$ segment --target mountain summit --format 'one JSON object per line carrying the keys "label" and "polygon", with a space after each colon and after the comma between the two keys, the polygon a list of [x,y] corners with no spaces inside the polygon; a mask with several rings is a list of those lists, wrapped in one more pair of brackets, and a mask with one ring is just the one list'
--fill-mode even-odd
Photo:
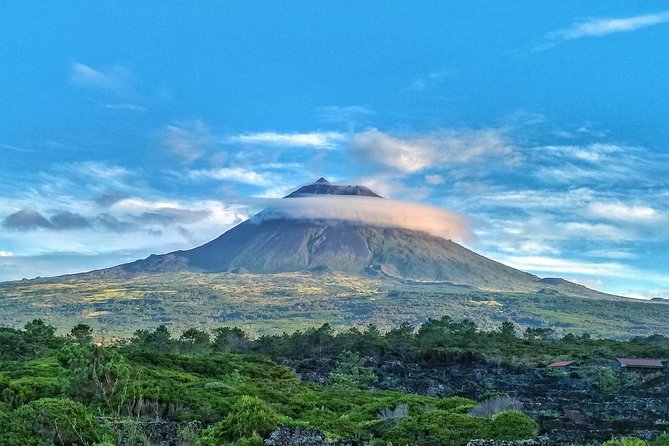
{"label": "mountain summit", "polygon": [[341,185],[333,185],[324,178],[320,177],[316,182],[301,187],[284,198],[290,198],[303,197],[313,195],[349,195],[375,197],[383,198],[365,186],[353,186],[349,185],[345,186]]}
{"label": "mountain summit", "polygon": [[[328,271],[377,276],[413,283],[437,283],[490,290],[523,291],[557,290],[567,294],[590,295],[596,292],[571,282],[545,279],[515,269],[480,255],[451,240],[407,227],[366,223],[359,219],[299,218],[266,209],[207,243],[196,248],[159,255],[152,255],[145,259],[103,270],[86,273],[94,276],[121,277],[180,271],[213,272],[232,272],[266,274],[289,272],[323,272]],[[301,187],[279,202],[287,204],[299,204],[309,208],[314,207],[315,199],[321,208],[336,208],[335,216],[346,206],[363,209],[378,207],[392,207],[393,201],[384,199],[365,186],[334,185],[321,178],[314,183]],[[421,217],[401,214],[400,218],[409,219]]]}

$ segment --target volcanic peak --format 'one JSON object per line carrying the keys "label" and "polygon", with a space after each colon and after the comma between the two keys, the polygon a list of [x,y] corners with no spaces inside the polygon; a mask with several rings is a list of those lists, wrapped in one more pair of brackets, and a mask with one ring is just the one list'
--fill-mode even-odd
{"label": "volcanic peak", "polygon": [[324,178],[320,177],[316,182],[301,187],[283,198],[294,198],[315,195],[344,195],[363,196],[381,198],[383,198],[365,186],[354,185],[334,185]]}

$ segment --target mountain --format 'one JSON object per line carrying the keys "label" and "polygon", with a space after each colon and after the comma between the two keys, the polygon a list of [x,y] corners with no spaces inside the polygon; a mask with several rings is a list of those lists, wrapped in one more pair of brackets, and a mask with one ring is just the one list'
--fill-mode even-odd
{"label": "mountain", "polygon": [[[159,255],[111,268],[86,273],[88,277],[109,278],[134,277],[138,275],[188,271],[197,272],[231,272],[261,274],[292,272],[338,272],[387,278],[407,284],[443,284],[482,290],[547,292],[558,291],[565,294],[594,297],[609,296],[561,279],[544,279],[515,269],[480,255],[455,242],[420,231],[398,227],[389,227],[344,220],[297,219],[278,216],[268,211],[264,211],[236,226],[210,242],[196,248]],[[365,186],[334,185],[321,178],[314,183],[304,186],[286,196],[283,200],[291,200],[307,197],[349,196],[377,200],[386,200]]]}

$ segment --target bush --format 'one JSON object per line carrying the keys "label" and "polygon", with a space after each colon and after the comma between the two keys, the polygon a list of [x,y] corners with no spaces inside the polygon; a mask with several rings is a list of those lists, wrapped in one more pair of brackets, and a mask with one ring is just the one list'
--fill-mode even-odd
{"label": "bush", "polygon": [[530,417],[518,411],[507,411],[496,414],[491,418],[492,424],[490,428],[490,434],[492,438],[500,440],[520,440],[533,438],[537,435],[539,427],[537,423]]}
{"label": "bush", "polygon": [[43,398],[26,404],[15,411],[16,419],[22,421],[17,430],[29,433],[31,438],[41,439],[45,443],[49,445],[59,445],[92,444],[101,440],[101,436],[91,415],[82,404],[63,398]]}
{"label": "bush", "polygon": [[480,403],[469,411],[469,415],[480,417],[490,417],[498,413],[506,411],[516,411],[522,409],[522,404],[519,400],[506,395],[498,395],[490,398]]}
{"label": "bush", "polygon": [[339,355],[334,369],[328,378],[328,384],[334,387],[342,390],[365,389],[371,384],[377,380],[375,373],[370,367],[366,367],[364,359],[357,353],[353,353],[349,351],[344,351]]}
{"label": "bush", "polygon": [[199,446],[221,446],[229,443],[242,441],[245,443],[235,443],[238,444],[255,445],[255,439],[268,434],[278,426],[282,419],[266,402],[255,396],[244,395],[234,404],[226,417],[212,428],[205,430],[198,443]]}
{"label": "bush", "polygon": [[439,410],[435,410],[404,418],[390,429],[385,437],[394,445],[428,446],[441,445],[464,446],[469,440],[477,438],[486,438],[489,421],[484,419],[461,414],[455,414]]}
{"label": "bush", "polygon": [[25,422],[16,416],[15,412],[9,411],[0,411],[0,445],[7,446],[44,446],[44,442],[30,431]]}
{"label": "bush", "polygon": [[377,418],[382,421],[396,422],[405,417],[409,414],[409,407],[406,403],[402,403],[393,408],[384,408],[377,414]]}
{"label": "bush", "polygon": [[669,433],[664,433],[656,437],[651,443],[650,441],[650,446],[669,446]]}
{"label": "bush", "polygon": [[622,438],[612,439],[607,441],[603,443],[603,446],[647,446],[648,443],[641,439],[634,437],[620,437]]}

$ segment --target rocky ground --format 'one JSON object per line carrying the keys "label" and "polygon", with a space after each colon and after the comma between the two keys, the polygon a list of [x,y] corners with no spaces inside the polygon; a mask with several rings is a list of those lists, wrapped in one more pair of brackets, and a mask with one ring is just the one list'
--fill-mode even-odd
{"label": "rocky ground", "polygon": [[[378,378],[375,389],[393,389],[420,394],[438,396],[465,396],[481,401],[495,394],[503,393],[522,401],[523,410],[534,418],[541,426],[541,435],[546,437],[541,444],[551,444],[560,445],[597,443],[618,435],[631,435],[643,438],[651,438],[669,429],[669,377],[666,372],[663,376],[644,383],[642,379],[619,377],[623,384],[614,390],[602,391],[591,380],[563,374],[554,374],[540,368],[512,366],[481,360],[435,366],[392,360],[376,360],[368,358]],[[324,359],[310,359],[298,361],[284,361],[304,379],[324,383],[333,366],[331,361]]]}

